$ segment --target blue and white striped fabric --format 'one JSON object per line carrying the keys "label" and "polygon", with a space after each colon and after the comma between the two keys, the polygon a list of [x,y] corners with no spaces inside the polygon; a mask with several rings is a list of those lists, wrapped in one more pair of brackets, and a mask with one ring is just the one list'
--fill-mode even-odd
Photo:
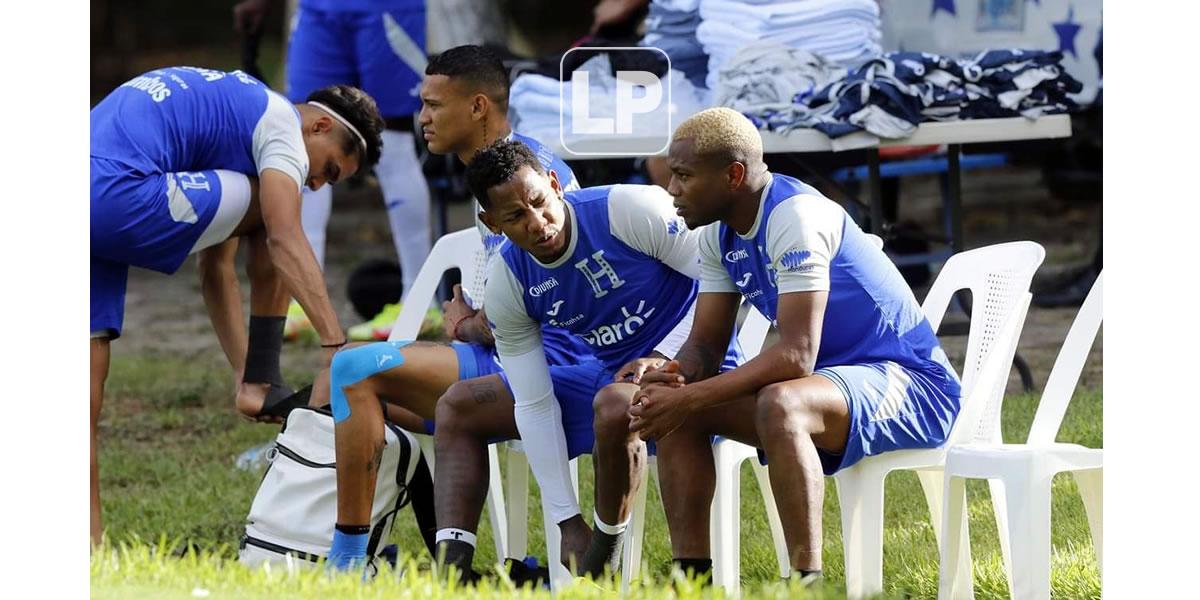
{"label": "blue and white striped fabric", "polygon": [[834,138],[863,130],[883,138],[896,139],[910,136],[920,122],[1025,116],[1029,118],[1072,111],[1078,107],[1068,95],[1079,92],[1083,86],[1061,67],[1062,53],[1015,49],[1011,50],[988,50],[971,59],[957,60],[927,53],[896,52],[868,61],[817,91],[797,90],[791,105],[784,107],[765,107],[761,110],[742,110],[759,128],[782,132],[800,128],[815,128]]}

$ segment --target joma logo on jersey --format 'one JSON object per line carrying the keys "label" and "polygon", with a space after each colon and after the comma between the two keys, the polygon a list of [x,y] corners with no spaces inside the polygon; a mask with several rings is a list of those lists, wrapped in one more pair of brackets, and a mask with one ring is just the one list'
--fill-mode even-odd
{"label": "joma logo on jersey", "polygon": [[727,262],[734,263],[744,259],[748,259],[749,255],[746,249],[741,249],[729,251],[725,255],[725,259]]}
{"label": "joma logo on jersey", "polygon": [[631,314],[627,307],[622,307],[620,312],[624,315],[623,319],[609,325],[603,325],[583,334],[583,339],[590,345],[594,347],[605,347],[622,341],[631,336],[646,323],[655,311],[655,306],[644,313],[640,312],[645,308],[645,301],[643,300],[638,303],[636,310]]}
{"label": "joma logo on jersey", "polygon": [[556,278],[552,277],[536,285],[529,288],[530,295],[534,297],[539,297],[546,292],[553,288],[558,287],[559,283]]}
{"label": "joma logo on jersey", "polygon": [[[586,258],[577,262],[574,266],[586,277],[593,290],[595,299],[605,296],[609,290],[602,288],[601,282],[607,278],[611,289],[616,289],[626,284],[625,280],[621,279],[613,267],[603,258],[604,250],[597,250],[590,259]],[[593,271],[588,264],[590,260],[594,260],[599,266],[599,270]]]}

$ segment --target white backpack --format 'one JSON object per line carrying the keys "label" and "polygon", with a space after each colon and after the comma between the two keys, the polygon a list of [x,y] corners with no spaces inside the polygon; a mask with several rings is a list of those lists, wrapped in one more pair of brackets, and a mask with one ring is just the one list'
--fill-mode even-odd
{"label": "white backpack", "polygon": [[[266,561],[281,566],[298,564],[308,566],[327,556],[332,541],[336,519],[337,493],[333,418],[327,410],[304,407],[292,410],[268,455],[268,466],[251,507],[239,553],[239,561],[253,569]],[[399,511],[409,500],[407,485],[412,478],[420,460],[420,447],[411,434],[389,423],[385,428],[385,446],[378,472],[367,555],[374,560],[383,548]]]}

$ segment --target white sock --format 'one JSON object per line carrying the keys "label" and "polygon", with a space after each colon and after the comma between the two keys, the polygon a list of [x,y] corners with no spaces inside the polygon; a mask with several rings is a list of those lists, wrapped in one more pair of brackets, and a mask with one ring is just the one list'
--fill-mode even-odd
{"label": "white sock", "polygon": [[444,528],[437,531],[435,537],[435,544],[447,540],[457,541],[469,544],[473,548],[476,546],[477,536],[474,534],[465,530],[454,528]]}
{"label": "white sock", "polygon": [[396,250],[402,270],[402,281],[405,291],[410,289],[431,248],[430,222],[430,192],[415,150],[413,134],[385,129],[382,133],[383,144],[380,161],[374,169],[382,192]]}
{"label": "white sock", "polygon": [[630,521],[629,517],[623,522],[616,525],[609,525],[602,520],[598,512],[594,512],[594,524],[595,528],[609,535],[619,535],[625,532]]}
{"label": "white sock", "polygon": [[306,187],[303,189],[302,200],[302,226],[306,236],[316,256],[318,263],[323,269],[325,256],[326,232],[331,213],[332,195],[332,188],[328,185],[324,185],[315,192]]}

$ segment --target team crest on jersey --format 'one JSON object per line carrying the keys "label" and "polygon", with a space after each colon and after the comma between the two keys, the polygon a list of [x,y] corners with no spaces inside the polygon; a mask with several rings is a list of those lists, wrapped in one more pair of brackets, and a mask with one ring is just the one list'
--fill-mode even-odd
{"label": "team crest on jersey", "polygon": [[807,250],[792,249],[784,253],[780,260],[780,264],[783,270],[790,273],[799,273],[808,272],[815,268],[815,264],[806,264],[806,262],[811,256],[811,251]]}
{"label": "team crest on jersey", "polygon": [[[606,296],[610,289],[618,289],[626,283],[604,257],[604,249],[594,252],[591,257],[579,261],[574,265],[585,277],[591,285],[595,298]],[[595,261],[599,268],[593,271],[590,265],[591,259]],[[609,283],[609,289],[605,289],[602,285],[603,280]]]}
{"label": "team crest on jersey", "polygon": [[680,234],[686,230],[686,225],[683,221],[682,218],[676,217],[667,222],[667,233],[672,236]]}

